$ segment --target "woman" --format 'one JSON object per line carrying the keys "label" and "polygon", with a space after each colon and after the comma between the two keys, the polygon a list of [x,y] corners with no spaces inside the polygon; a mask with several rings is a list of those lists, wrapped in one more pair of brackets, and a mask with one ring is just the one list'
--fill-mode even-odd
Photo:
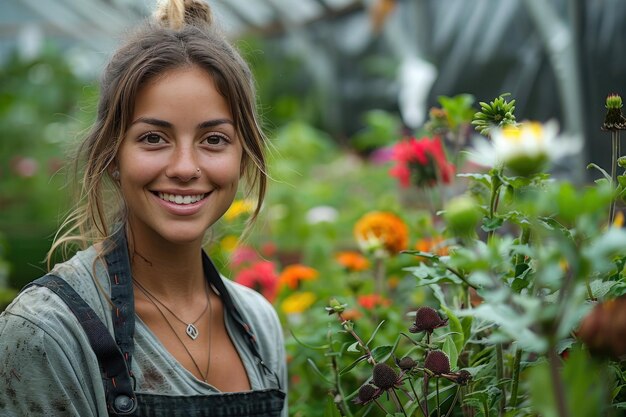
{"label": "woman", "polygon": [[118,415],[153,416],[286,416],[285,396],[286,372],[282,334],[275,311],[259,294],[220,277],[202,248],[206,232],[230,207],[242,176],[258,191],[257,214],[264,195],[266,182],[263,135],[258,126],[252,77],[246,63],[212,26],[209,7],[201,0],[171,0],[160,7],[153,21],[143,26],[115,53],[103,74],[97,120],[78,153],[84,163],[82,205],[65,224],[51,251],[78,241],[84,249],[24,290],[0,318],[0,408],[3,416],[95,416]]}

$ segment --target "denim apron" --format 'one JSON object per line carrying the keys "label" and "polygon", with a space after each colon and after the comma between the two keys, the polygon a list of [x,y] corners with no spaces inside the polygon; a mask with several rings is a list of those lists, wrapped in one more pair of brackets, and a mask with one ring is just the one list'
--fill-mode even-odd
{"label": "denim apron", "polygon": [[57,276],[49,274],[27,285],[45,286],[57,294],[76,316],[82,326],[99,361],[108,409],[110,416],[159,417],[242,417],[253,416],[280,417],[284,404],[285,394],[282,390],[277,374],[266,366],[259,352],[253,331],[236,307],[216,269],[206,254],[202,252],[204,273],[207,280],[218,292],[224,305],[225,313],[230,315],[243,335],[265,380],[266,389],[252,391],[191,396],[178,396],[135,393],[135,381],[131,366],[134,344],[135,315],[133,290],[125,231],[123,227],[107,243],[105,259],[111,284],[112,315],[114,328],[114,339],[97,315],[66,281]]}

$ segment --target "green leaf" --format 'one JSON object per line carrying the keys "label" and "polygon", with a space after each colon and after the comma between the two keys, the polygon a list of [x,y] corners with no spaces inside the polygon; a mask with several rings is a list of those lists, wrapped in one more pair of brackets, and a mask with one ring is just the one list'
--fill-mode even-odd
{"label": "green leaf", "polygon": [[500,217],[496,216],[492,217],[494,218],[489,218],[487,217],[483,218],[483,223],[481,227],[483,231],[488,232],[494,231],[498,229],[502,226],[504,219]]}
{"label": "green leaf", "polygon": [[593,168],[599,171],[604,177],[607,181],[612,182],[611,175],[605,170],[596,164],[595,163],[591,163],[587,165],[587,169],[589,169]]}
{"label": "green leaf", "polygon": [[313,360],[309,358],[307,358],[307,361],[317,375],[321,377],[323,381],[330,385],[333,385],[333,382],[328,379],[319,369]]}
{"label": "green leaf", "polygon": [[444,342],[442,347],[442,351],[449,357],[450,365],[450,369],[455,369],[457,366],[458,354],[458,350],[455,343],[453,339],[454,335],[449,336]]}
{"label": "green leaf", "polygon": [[393,351],[394,347],[395,346],[389,345],[383,345],[377,347],[372,350],[372,356],[376,362],[380,362],[386,360],[391,352]]}
{"label": "green leaf", "polygon": [[339,375],[341,376],[347,373],[352,369],[359,363],[366,359],[368,356],[367,354],[361,356],[357,359],[342,369],[340,370]]}
{"label": "green leaf", "polygon": [[383,324],[385,323],[385,320],[382,320],[378,325],[365,345],[368,346],[373,340]]}
{"label": "green leaf", "polygon": [[457,354],[462,351],[466,340],[464,331],[460,321],[458,318],[451,310],[444,306],[440,306],[448,318],[448,324],[452,333],[453,332],[455,333],[451,335],[451,337],[455,345]]}
{"label": "green leaf", "polygon": [[347,349],[346,351],[349,352],[353,352],[357,353],[360,352],[360,348],[358,340],[357,342],[352,343]]}
{"label": "green leaf", "polygon": [[341,414],[336,405],[334,401],[332,396],[329,395],[327,401],[326,406],[324,412],[324,417],[341,417]]}
{"label": "green leaf", "polygon": [[290,333],[296,342],[302,346],[303,346],[310,349],[317,350],[324,350],[329,348],[328,344],[318,346],[314,346],[306,343],[300,340],[291,329]]}

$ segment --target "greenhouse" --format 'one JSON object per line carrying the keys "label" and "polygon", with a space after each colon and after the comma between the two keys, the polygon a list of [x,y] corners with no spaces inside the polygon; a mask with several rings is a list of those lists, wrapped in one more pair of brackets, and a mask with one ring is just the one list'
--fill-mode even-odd
{"label": "greenhouse", "polygon": [[626,89],[626,2],[619,0],[5,0],[0,7],[0,416],[55,416],[508,417],[617,417],[626,415],[626,154],[621,147]]}

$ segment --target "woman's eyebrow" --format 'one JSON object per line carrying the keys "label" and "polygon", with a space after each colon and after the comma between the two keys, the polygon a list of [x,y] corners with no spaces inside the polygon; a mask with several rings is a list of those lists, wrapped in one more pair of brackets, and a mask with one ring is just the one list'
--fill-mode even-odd
{"label": "woman's eyebrow", "polygon": [[[173,124],[167,121],[155,118],[147,117],[139,117],[130,124],[133,125],[139,123],[144,123],[156,126],[165,128],[169,128],[173,127]],[[209,128],[224,124],[229,124],[234,125],[233,121],[229,119],[221,118],[223,119],[215,119],[209,120],[202,122],[197,125],[197,129],[202,129]]]}

